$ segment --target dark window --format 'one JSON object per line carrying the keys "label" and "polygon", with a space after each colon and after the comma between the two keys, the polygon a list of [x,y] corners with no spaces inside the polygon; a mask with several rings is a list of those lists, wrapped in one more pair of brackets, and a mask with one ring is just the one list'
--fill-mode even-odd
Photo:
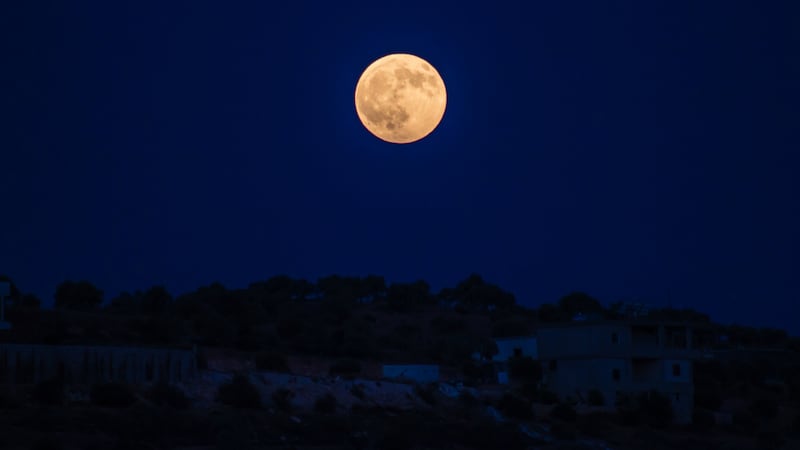
{"label": "dark window", "polygon": [[557,360],[551,360],[549,363],[549,370],[552,371],[556,371],[557,369]]}
{"label": "dark window", "polygon": [[613,369],[612,372],[612,377],[614,381],[619,381],[621,377],[621,374],[619,369]]}
{"label": "dark window", "polygon": [[615,331],[611,336],[611,340],[613,344],[618,344],[619,342],[619,337],[617,333]]}
{"label": "dark window", "polygon": [[515,357],[522,357],[522,349],[520,348],[514,348],[513,351]]}
{"label": "dark window", "polygon": [[679,377],[680,375],[681,377],[681,368],[680,364],[673,364],[672,366],[672,370],[673,376]]}

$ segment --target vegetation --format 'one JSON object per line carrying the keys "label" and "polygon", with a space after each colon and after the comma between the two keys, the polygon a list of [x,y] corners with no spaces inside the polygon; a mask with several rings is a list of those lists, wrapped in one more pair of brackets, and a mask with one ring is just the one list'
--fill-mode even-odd
{"label": "vegetation", "polygon": [[531,383],[536,383],[542,380],[542,368],[540,362],[528,356],[525,357],[512,357],[509,361],[509,376],[512,380],[523,381]]}
{"label": "vegetation", "polygon": [[285,388],[278,388],[273,392],[272,396],[272,400],[275,406],[278,410],[289,414],[292,410],[292,398],[294,397],[294,393],[290,390]]}
{"label": "vegetation", "polygon": [[605,406],[605,398],[603,394],[599,390],[593,389],[588,392],[587,397],[587,403],[591,406]]}
{"label": "vegetation", "polygon": [[127,385],[119,383],[99,383],[93,385],[90,392],[91,403],[97,406],[117,408],[127,407],[133,404],[136,400],[131,387]]}
{"label": "vegetation", "polygon": [[570,404],[560,403],[554,407],[551,411],[550,416],[555,419],[565,422],[575,422],[577,419],[577,414],[575,410]]}
{"label": "vegetation", "polygon": [[148,393],[149,399],[155,404],[159,406],[167,406],[178,409],[184,409],[190,407],[190,402],[184,392],[178,388],[165,382],[160,382],[153,386]]}
{"label": "vegetation", "polygon": [[[374,275],[365,277],[330,276],[312,282],[279,275],[237,290],[214,283],[174,298],[163,285],[120,295],[103,304],[103,290],[85,281],[66,281],[57,287],[55,310],[41,309],[39,300],[13,284],[6,311],[14,326],[12,340],[35,343],[74,344],[93,343],[182,346],[199,345],[198,365],[205,367],[204,347],[218,347],[241,350],[262,371],[288,371],[287,355],[308,355],[334,361],[329,374],[353,378],[363,373],[363,360],[403,360],[436,363],[460,370],[465,384],[477,385],[495,379],[494,367],[489,361],[498,351],[492,337],[526,335],[539,323],[571,320],[576,316],[612,320],[625,318],[631,312],[621,303],[606,307],[586,293],[576,292],[532,310],[516,304],[514,296],[475,274],[437,293],[426,282],[390,283]],[[526,421],[533,417],[532,403],[555,405],[547,418],[555,424],[553,433],[568,440],[580,433],[603,436],[618,426],[636,430],[634,442],[648,442],[658,433],[678,429],[699,440],[706,431],[738,434],[766,448],[776,447],[784,434],[800,433],[800,341],[781,330],[714,324],[706,314],[687,309],[651,309],[650,317],[701,324],[714,338],[703,342],[704,347],[729,351],[727,360],[698,361],[693,367],[695,410],[691,427],[674,426],[670,399],[656,393],[621,400],[618,415],[577,415],[569,398],[562,399],[540,386],[541,366],[531,358],[514,358],[508,365],[513,390],[493,403],[507,418]],[[293,392],[281,388],[272,393],[271,400],[277,410],[302,415],[303,424],[265,418],[257,427],[247,421],[270,413],[262,408],[258,390],[242,375],[218,388],[217,401],[233,408],[218,408],[238,427],[268,430],[294,436],[310,422],[327,431],[318,438],[328,444],[348,441],[357,434],[356,422],[369,429],[371,442],[389,447],[409,443],[421,448],[467,440],[465,447],[480,448],[480,442],[508,442],[501,448],[515,448],[521,436],[503,425],[478,421],[481,401],[464,391],[457,400],[438,396],[435,386],[418,386],[415,394],[432,408],[423,408],[433,414],[459,407],[452,416],[469,423],[455,436],[406,416],[398,422],[399,435],[371,421],[385,413],[361,401],[351,414],[342,415],[335,396],[319,396],[307,416],[293,401]],[[170,415],[206,426],[192,431],[204,445],[213,445],[214,424],[192,416],[189,399],[175,386],[157,384],[143,393],[147,401],[137,402],[131,387],[112,383],[93,386],[90,397],[93,406],[101,406],[108,419],[94,418],[85,422],[110,424],[111,417],[134,417],[133,411],[149,411],[136,417],[153,417],[152,431]],[[63,382],[49,379],[21,392],[0,392],[0,411],[24,412],[30,400],[45,411],[78,409],[66,403]],[[733,415],[731,427],[714,424],[714,412],[729,409],[732,403],[744,406]],[[144,446],[131,435],[118,441],[134,443],[125,448],[171,448],[195,444],[162,442]],[[596,407],[607,402],[600,391],[589,391],[585,402]],[[366,400],[363,388],[354,384],[350,392],[357,398]],[[30,423],[55,423],[59,420],[44,415]]]}
{"label": "vegetation", "polygon": [[532,402],[526,398],[509,393],[505,393],[497,404],[497,409],[510,418],[527,420],[533,418]]}
{"label": "vegetation", "polygon": [[336,398],[332,393],[327,393],[315,399],[314,410],[319,413],[328,414],[335,413],[337,408],[338,403]]}
{"label": "vegetation", "polygon": [[288,372],[289,370],[287,359],[285,355],[276,352],[268,351],[262,351],[255,355],[255,365],[258,370],[280,372]]}
{"label": "vegetation", "polygon": [[65,398],[64,385],[62,381],[58,379],[44,380],[36,384],[32,393],[32,397],[35,402],[42,405],[60,405],[64,403]]}
{"label": "vegetation", "polygon": [[231,381],[220,386],[218,390],[217,401],[223,404],[238,408],[257,409],[262,407],[260,395],[257,389],[249,380],[245,375],[238,374],[233,377]]}
{"label": "vegetation", "polygon": [[362,369],[361,363],[359,361],[350,359],[343,359],[345,360],[340,360],[332,364],[329,370],[331,375],[354,376],[360,373]]}

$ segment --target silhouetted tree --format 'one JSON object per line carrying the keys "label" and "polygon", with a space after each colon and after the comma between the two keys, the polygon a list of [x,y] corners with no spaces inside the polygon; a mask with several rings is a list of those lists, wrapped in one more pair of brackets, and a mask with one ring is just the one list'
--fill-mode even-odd
{"label": "silhouetted tree", "polygon": [[386,301],[390,310],[401,312],[409,312],[414,311],[423,306],[428,304],[432,304],[433,300],[428,283],[422,280],[411,283],[394,283],[389,286]]}
{"label": "silhouetted tree", "polygon": [[143,293],[141,297],[141,311],[146,314],[155,315],[165,313],[172,301],[172,296],[167,290],[165,286],[158,285],[160,286],[153,286]]}
{"label": "silhouetted tree", "polygon": [[454,303],[463,307],[471,311],[490,311],[496,309],[503,309],[512,307],[515,303],[514,295],[498,287],[497,285],[484,281],[480,275],[476,274],[472,274],[453,288],[446,288],[441,291],[438,296],[440,301],[447,303]]}
{"label": "silhouetted tree", "polygon": [[35,310],[41,308],[41,302],[39,298],[33,294],[24,294],[16,300],[11,303],[10,308],[18,308]]}
{"label": "silhouetted tree", "polygon": [[572,319],[565,312],[558,307],[552,304],[546,303],[540,306],[537,311],[538,318],[540,322],[546,323],[550,323],[566,321]]}
{"label": "silhouetted tree", "polygon": [[10,294],[7,299],[13,300],[19,298],[22,294],[21,292],[11,278],[5,275],[0,274],[0,282],[8,282],[10,286]]}
{"label": "silhouetted tree", "polygon": [[529,356],[523,357],[518,357],[516,356],[509,359],[509,377],[515,380],[533,383],[541,381],[542,375],[542,368],[540,363]]}
{"label": "silhouetted tree", "polygon": [[578,314],[604,314],[605,310],[601,303],[599,301],[587,294],[582,292],[573,292],[561,298],[558,303],[558,308],[570,319]]}
{"label": "silhouetted tree", "polygon": [[81,281],[77,282],[69,281],[64,281],[57,287],[55,295],[55,308],[74,310],[90,310],[95,309],[102,303],[103,297],[103,292],[87,281]]}

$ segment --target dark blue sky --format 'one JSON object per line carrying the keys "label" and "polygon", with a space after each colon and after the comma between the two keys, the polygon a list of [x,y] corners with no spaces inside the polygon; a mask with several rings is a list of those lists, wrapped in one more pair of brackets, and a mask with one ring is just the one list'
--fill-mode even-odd
{"label": "dark blue sky", "polygon": [[[233,288],[280,273],[312,279],[329,274],[383,274],[390,282],[426,279],[438,290],[475,272],[515,293],[519,302],[533,306],[581,289],[607,302],[634,297],[707,311],[718,321],[782,327],[800,335],[798,152],[800,144],[800,6],[797,2],[661,1],[595,2],[345,2],[80,1],[4,2],[0,9],[0,152],[0,270],[49,302],[57,284],[65,279],[88,279],[106,291],[106,296],[163,283],[176,294],[218,280]],[[363,128],[354,112],[353,93],[359,74],[372,60],[392,52],[414,53],[430,61],[442,75],[448,90],[448,108],[438,130],[418,143],[399,147],[376,139]]]}

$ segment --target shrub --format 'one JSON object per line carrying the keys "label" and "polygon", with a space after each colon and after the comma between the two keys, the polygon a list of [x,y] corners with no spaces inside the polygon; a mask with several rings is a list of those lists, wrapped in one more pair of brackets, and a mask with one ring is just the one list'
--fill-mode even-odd
{"label": "shrub", "polygon": [[37,403],[43,405],[60,405],[64,403],[65,396],[64,385],[62,381],[58,379],[52,379],[39,382],[34,388],[32,394],[33,400]]}
{"label": "shrub", "polygon": [[779,407],[778,402],[770,398],[759,398],[750,404],[749,410],[755,417],[762,419],[772,419],[777,416]]}
{"label": "shrub", "polygon": [[692,419],[691,430],[698,432],[706,432],[710,431],[714,427],[716,423],[715,419],[714,414],[709,411],[702,409],[696,408],[693,413]]}
{"label": "shrub", "polygon": [[550,416],[555,419],[566,422],[575,422],[577,418],[577,414],[574,408],[567,404],[562,403],[555,406],[551,411]]}
{"label": "shrub", "polygon": [[336,397],[330,393],[326,393],[315,400],[314,410],[319,413],[330,414],[336,412],[337,405],[338,403]]}
{"label": "shrub", "polygon": [[354,376],[360,373],[362,369],[360,362],[356,360],[347,359],[343,359],[336,362],[331,365],[329,371],[330,375]]}
{"label": "shrub", "polygon": [[722,398],[715,390],[697,389],[694,394],[694,402],[695,406],[712,411],[718,411],[722,403]]}
{"label": "shrub", "polygon": [[426,403],[432,406],[437,403],[436,394],[435,396],[436,387],[435,383],[423,386],[421,385],[416,385],[414,389],[416,395],[422,399]]}
{"label": "shrub", "polygon": [[64,448],[60,440],[48,437],[44,437],[34,441],[31,447],[32,450],[60,450]]}
{"label": "shrub", "polygon": [[572,425],[567,424],[559,422],[552,425],[550,431],[553,437],[559,440],[576,440],[576,431]]}
{"label": "shrub", "polygon": [[467,407],[471,407],[475,406],[479,404],[479,400],[472,394],[466,390],[462,390],[459,394],[459,400],[461,404]]}
{"label": "shrub", "polygon": [[758,422],[752,414],[748,412],[738,412],[733,414],[732,421],[732,431],[739,434],[749,435],[753,435],[757,432],[759,427]]}
{"label": "shrub", "polygon": [[651,425],[657,427],[663,427],[669,425],[672,421],[674,417],[671,401],[668,397],[656,391],[652,391],[641,394],[638,398],[638,405],[637,409],[639,414]]}
{"label": "shrub", "polygon": [[284,388],[279,388],[273,392],[272,396],[272,400],[278,410],[288,413],[292,412],[292,405],[291,401],[295,394],[291,390]]}
{"label": "shrub", "polygon": [[90,392],[90,397],[91,403],[97,406],[108,407],[127,407],[134,403],[135,397],[130,387],[124,384],[111,382],[113,383],[102,383],[93,385]]}
{"label": "shrub", "polygon": [[236,374],[230,382],[220,385],[217,395],[217,401],[223,404],[239,408],[257,409],[261,407],[261,399],[257,388],[251,383],[247,377],[241,374]]}
{"label": "shrub", "polygon": [[605,406],[605,399],[601,391],[593,389],[588,392],[587,397],[587,401],[590,406]]}
{"label": "shrub", "polygon": [[533,418],[533,414],[532,405],[530,401],[507,392],[498,402],[497,407],[503,414],[510,418],[521,419],[525,420]]}
{"label": "shrub", "polygon": [[355,397],[362,401],[366,399],[366,396],[362,386],[357,384],[354,384],[350,389],[350,393]]}
{"label": "shrub", "polygon": [[530,357],[512,357],[509,361],[509,378],[516,380],[521,380],[531,382],[537,382],[541,380],[542,374],[541,364],[537,361]]}
{"label": "shrub", "polygon": [[150,389],[149,394],[150,399],[158,406],[167,406],[178,409],[184,409],[189,406],[190,402],[184,392],[178,388],[165,382],[161,382],[156,384]]}
{"label": "shrub", "polygon": [[774,432],[759,432],[756,437],[757,443],[759,449],[768,450],[785,448],[784,446],[786,442],[785,438],[778,433]]}
{"label": "shrub", "polygon": [[285,372],[289,371],[287,359],[285,355],[278,353],[265,351],[263,352],[259,352],[255,357],[255,365],[258,370],[281,372]]}
{"label": "shrub", "polygon": [[539,390],[538,397],[538,402],[542,403],[546,405],[551,405],[555,404],[559,402],[559,398],[557,394],[552,391],[548,389],[544,388]]}

